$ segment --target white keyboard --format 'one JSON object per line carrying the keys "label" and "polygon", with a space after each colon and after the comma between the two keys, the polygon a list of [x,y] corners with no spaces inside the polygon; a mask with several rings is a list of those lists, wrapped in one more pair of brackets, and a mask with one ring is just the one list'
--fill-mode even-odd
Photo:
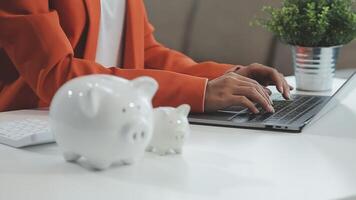
{"label": "white keyboard", "polygon": [[16,148],[21,147],[39,144],[54,142],[54,137],[50,132],[48,120],[42,119],[15,119],[17,120],[1,121],[0,124],[0,143],[8,145]]}

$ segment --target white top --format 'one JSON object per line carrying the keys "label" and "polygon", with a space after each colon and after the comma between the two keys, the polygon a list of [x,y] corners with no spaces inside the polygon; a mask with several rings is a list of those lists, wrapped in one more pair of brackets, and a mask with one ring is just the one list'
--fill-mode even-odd
{"label": "white top", "polygon": [[[134,200],[155,200],[159,199],[180,200],[200,200],[273,199],[318,199],[355,199],[356,195],[356,92],[352,91],[339,105],[326,116],[315,123],[305,128],[302,133],[296,134],[257,130],[201,126],[192,125],[192,133],[184,147],[182,156],[158,156],[147,152],[143,159],[134,165],[120,167],[115,165],[105,172],[89,171],[84,161],[80,161],[82,166],[65,162],[57,146],[53,144],[17,149],[6,146],[0,144],[0,200],[11,200],[25,199],[48,200],[77,199],[92,200],[104,199],[109,200],[125,199]],[[335,79],[334,86],[340,86],[342,80]]]}
{"label": "white top", "polygon": [[123,42],[124,28],[126,8],[126,0],[101,0],[101,7],[100,26],[96,56],[96,62],[106,67],[120,66],[122,64],[123,48]]}

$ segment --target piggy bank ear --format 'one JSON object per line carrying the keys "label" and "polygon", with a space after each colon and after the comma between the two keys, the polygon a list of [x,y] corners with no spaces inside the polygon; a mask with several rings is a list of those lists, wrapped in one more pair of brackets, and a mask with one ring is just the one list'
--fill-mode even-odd
{"label": "piggy bank ear", "polygon": [[79,106],[81,109],[81,110],[87,117],[92,118],[96,116],[98,114],[100,105],[101,97],[98,88],[91,88],[84,92],[83,91],[83,95],[79,96]]}
{"label": "piggy bank ear", "polygon": [[139,78],[132,80],[131,83],[134,88],[138,89],[139,92],[145,95],[145,97],[146,97],[151,100],[154,96],[158,89],[158,83],[153,79],[149,77],[139,77]]}
{"label": "piggy bank ear", "polygon": [[188,104],[184,104],[180,106],[177,108],[178,113],[182,114],[184,116],[188,116],[190,111],[190,106]]}

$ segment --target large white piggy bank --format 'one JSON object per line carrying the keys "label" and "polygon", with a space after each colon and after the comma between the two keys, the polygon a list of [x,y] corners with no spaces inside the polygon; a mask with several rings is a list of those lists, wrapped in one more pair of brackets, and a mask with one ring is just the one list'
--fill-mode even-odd
{"label": "large white piggy bank", "polygon": [[154,129],[153,136],[149,145],[147,148],[147,151],[155,152],[161,155],[165,155],[170,153],[174,153],[181,154],[184,142],[190,134],[190,128],[189,123],[187,117],[190,111],[190,106],[185,104],[177,108],[167,107],[162,107],[154,109]]}
{"label": "large white piggy bank", "polygon": [[111,163],[118,162],[126,164],[131,164],[142,156],[152,136],[153,126],[153,116],[152,99],[158,88],[157,82],[151,78],[143,77],[130,81],[110,75],[91,75],[74,79],[63,85],[55,95],[50,107],[50,127],[64,156],[65,160],[70,161],[76,161],[83,156],[92,168],[101,170],[110,167]]}

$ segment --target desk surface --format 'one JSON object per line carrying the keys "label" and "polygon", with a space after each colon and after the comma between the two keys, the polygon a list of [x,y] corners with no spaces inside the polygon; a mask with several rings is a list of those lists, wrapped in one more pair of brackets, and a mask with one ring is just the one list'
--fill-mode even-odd
{"label": "desk surface", "polygon": [[[167,156],[163,157],[147,153],[142,161],[132,166],[114,167],[104,172],[94,172],[75,164],[65,163],[55,144],[44,145],[20,149],[15,149],[0,144],[0,200],[29,199],[44,200],[57,199],[94,200],[103,199],[107,200],[128,199],[175,199],[179,200],[242,199],[356,199],[356,94],[352,94],[349,98],[345,99],[336,109],[313,125],[308,127],[300,134],[279,133],[256,130],[251,130],[202,126],[192,126],[192,134],[184,149],[184,154],[179,156]],[[343,80],[337,80],[335,86],[340,85]]]}

